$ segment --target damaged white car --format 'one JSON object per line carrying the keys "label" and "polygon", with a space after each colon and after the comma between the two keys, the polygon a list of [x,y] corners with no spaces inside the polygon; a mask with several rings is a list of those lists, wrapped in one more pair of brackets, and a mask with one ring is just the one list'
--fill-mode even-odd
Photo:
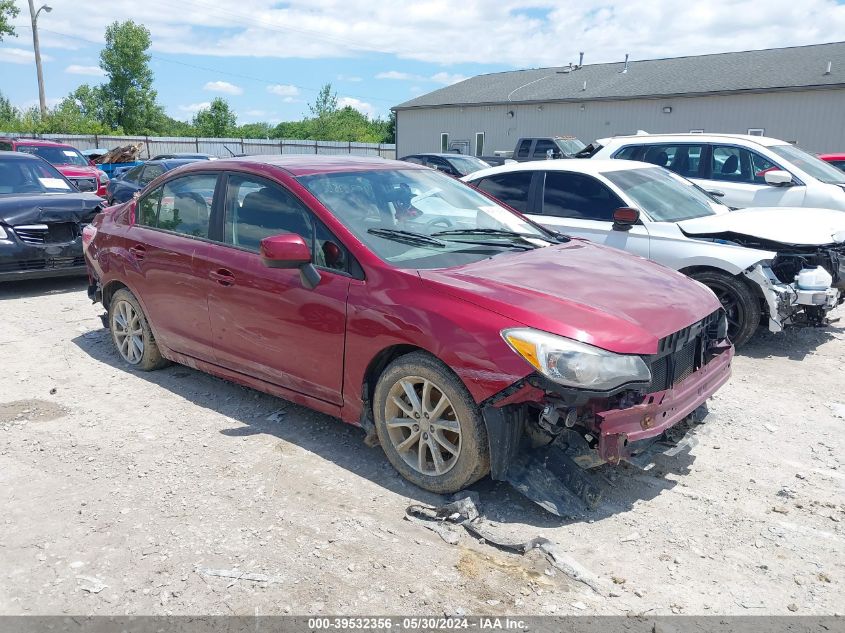
{"label": "damaged white car", "polygon": [[552,229],[622,249],[673,268],[705,284],[719,297],[728,314],[730,336],[737,346],[746,342],[763,322],[775,333],[790,325],[823,325],[830,311],[845,300],[845,215],[835,210],[783,207],[730,210],[691,182],[660,167],[624,160],[569,160],[511,164],[476,172],[463,179]]}

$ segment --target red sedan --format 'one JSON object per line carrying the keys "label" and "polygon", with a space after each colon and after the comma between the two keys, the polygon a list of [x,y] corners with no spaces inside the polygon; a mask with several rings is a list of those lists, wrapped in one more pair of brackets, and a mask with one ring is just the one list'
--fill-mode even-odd
{"label": "red sedan", "polygon": [[823,160],[844,171],[845,171],[845,153],[831,153],[829,154],[820,154],[818,157]]}
{"label": "red sedan", "polygon": [[105,305],[114,342],[124,362],[140,370],[153,370],[173,361],[291,400],[363,427],[379,440],[389,460],[403,476],[421,487],[441,493],[457,491],[489,473],[496,479],[510,478],[521,446],[553,443],[565,436],[570,447],[579,441],[596,462],[636,461],[682,422],[728,379],[732,355],[721,305],[708,289],[680,274],[637,257],[548,231],[464,184],[424,167],[374,158],[319,156],[247,157],[193,164],[152,181],[137,199],[104,211],[85,232],[91,296]]}

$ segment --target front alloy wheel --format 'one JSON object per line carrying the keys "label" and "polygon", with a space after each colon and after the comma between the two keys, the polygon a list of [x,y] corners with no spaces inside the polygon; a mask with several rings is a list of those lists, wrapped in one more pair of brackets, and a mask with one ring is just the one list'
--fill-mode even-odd
{"label": "front alloy wheel", "polygon": [[443,475],[453,468],[461,452],[461,427],[451,401],[433,382],[417,375],[397,380],[390,389],[385,413],[388,436],[395,450],[409,466],[424,475]]}
{"label": "front alloy wheel", "polygon": [[372,402],[375,424],[380,443],[389,461],[404,478],[424,489],[441,494],[454,493],[475,482],[489,472],[489,452],[486,428],[478,406],[461,380],[449,367],[427,352],[417,351],[400,357],[390,363],[379,378],[374,390]]}

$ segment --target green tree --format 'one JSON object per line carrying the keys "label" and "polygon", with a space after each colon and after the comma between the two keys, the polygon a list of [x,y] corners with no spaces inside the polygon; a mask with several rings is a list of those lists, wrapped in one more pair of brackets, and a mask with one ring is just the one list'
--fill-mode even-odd
{"label": "green tree", "polygon": [[195,116],[193,121],[193,125],[196,129],[197,135],[207,137],[224,137],[233,135],[236,131],[236,115],[231,110],[229,105],[223,98],[217,97],[212,100],[209,108],[200,110]]}
{"label": "green tree", "polygon": [[2,42],[5,36],[17,37],[15,29],[11,22],[19,14],[19,10],[14,1],[15,0],[0,0],[0,42]]}
{"label": "green tree", "polygon": [[338,108],[338,101],[336,92],[332,92],[332,87],[330,82],[322,86],[314,103],[308,105],[309,110],[314,117],[318,118],[335,113]]}
{"label": "green tree", "polygon": [[270,138],[273,130],[269,123],[263,122],[257,122],[241,125],[238,130],[238,134],[241,138],[260,139]]}
{"label": "green tree", "polygon": [[0,93],[0,126],[6,127],[16,120],[20,118],[20,113],[2,93]]}
{"label": "green tree", "polygon": [[130,134],[155,132],[150,126],[150,122],[160,117],[163,111],[156,103],[157,92],[153,89],[153,74],[149,66],[150,56],[147,52],[151,44],[151,37],[147,28],[130,20],[121,23],[115,22],[108,26],[105,33],[105,46],[100,55],[100,65],[109,80],[103,86],[92,89],[100,96],[103,122],[111,128],[121,128]]}

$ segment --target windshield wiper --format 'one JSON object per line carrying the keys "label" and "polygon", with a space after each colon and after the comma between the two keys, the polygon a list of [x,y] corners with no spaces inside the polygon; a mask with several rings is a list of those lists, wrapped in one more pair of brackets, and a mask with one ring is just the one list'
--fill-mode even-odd
{"label": "windshield wiper", "polygon": [[531,238],[542,240],[551,243],[557,243],[562,240],[556,237],[550,237],[540,234],[522,233],[503,229],[483,228],[475,228],[471,229],[456,229],[434,232],[433,236],[485,235],[517,238],[527,243],[532,243],[528,240]]}
{"label": "windshield wiper", "polygon": [[432,246],[442,248],[447,245],[442,241],[424,234],[396,229],[371,228],[366,231],[370,234],[403,243],[414,245],[421,245]]}

